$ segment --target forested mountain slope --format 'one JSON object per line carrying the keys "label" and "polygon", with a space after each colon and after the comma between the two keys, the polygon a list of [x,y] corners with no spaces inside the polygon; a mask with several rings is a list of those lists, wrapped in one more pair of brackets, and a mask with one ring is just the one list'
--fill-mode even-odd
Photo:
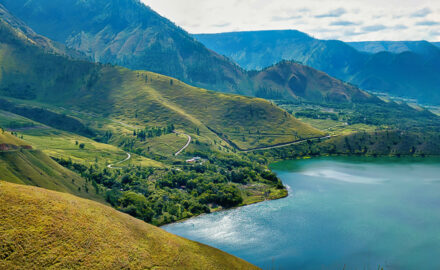
{"label": "forested mountain slope", "polygon": [[[253,74],[247,72],[227,58],[208,49],[185,31],[159,15],[148,7],[136,0],[64,0],[62,6],[52,0],[0,0],[6,7],[38,33],[84,53],[95,61],[105,63],[110,63],[133,69],[147,70],[176,78],[192,85],[214,90],[251,96],[259,96],[264,97],[259,80],[255,80]],[[302,89],[287,89],[279,87],[279,82],[274,82],[271,87],[275,88],[269,96],[278,95],[290,99],[301,96]],[[319,92],[334,91],[328,84],[317,84],[316,72],[307,72],[306,80],[313,81],[319,88]],[[334,96],[325,92],[323,96],[313,96],[313,101],[319,101]],[[293,65],[288,69],[294,71],[289,77],[296,76],[295,71],[299,72],[307,67],[301,67],[297,70],[298,65]],[[352,89],[348,88],[344,95],[350,96]],[[338,92],[345,87],[343,83],[339,83]],[[347,100],[336,99],[331,101],[338,102]]]}
{"label": "forested mountain slope", "polygon": [[65,0],[62,5],[52,0],[12,0],[1,0],[7,9],[22,20],[38,33],[85,53],[96,61],[124,66],[131,69],[138,69],[147,70],[170,76],[201,87],[217,89],[226,91],[236,87],[237,82],[242,80],[245,75],[244,71],[228,59],[209,50],[183,30],[158,14],[137,0],[90,0],[86,1],[78,0]]}

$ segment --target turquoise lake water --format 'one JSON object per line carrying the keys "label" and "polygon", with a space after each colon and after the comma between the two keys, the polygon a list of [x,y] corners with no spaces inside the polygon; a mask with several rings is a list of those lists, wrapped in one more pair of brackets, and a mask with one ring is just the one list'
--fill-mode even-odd
{"label": "turquoise lake water", "polygon": [[210,214],[163,227],[169,232],[216,247],[246,260],[265,269],[349,269],[378,269],[379,265],[385,269],[410,270],[415,269],[440,270],[440,160],[425,159],[321,158],[310,160],[287,161],[272,165],[273,169],[289,188],[289,197],[275,201],[269,201],[228,211]]}

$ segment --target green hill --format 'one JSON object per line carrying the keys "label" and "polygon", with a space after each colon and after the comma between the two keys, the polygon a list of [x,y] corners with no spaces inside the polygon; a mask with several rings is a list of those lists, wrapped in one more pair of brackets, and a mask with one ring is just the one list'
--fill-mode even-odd
{"label": "green hill", "polygon": [[78,175],[64,168],[40,151],[31,149],[26,143],[7,132],[0,134],[0,179],[6,181],[19,184],[31,185],[57,191],[69,193],[82,197],[104,202],[103,197],[97,194],[90,184],[89,186],[85,180]]}
{"label": "green hill", "polygon": [[54,192],[39,188],[0,182],[0,214],[1,218],[0,227],[0,269],[7,269],[164,269],[259,269],[242,260],[210,247],[178,237],[101,204],[66,194]]}
{"label": "green hill", "polygon": [[[0,110],[0,127],[17,133],[19,137],[24,137],[21,141],[15,136],[9,136],[18,141],[11,144],[19,145],[24,143],[31,146],[36,149],[40,150],[47,155],[54,158],[68,160],[88,166],[96,164],[100,166],[106,167],[111,164],[124,160],[127,156],[126,152],[116,146],[97,142],[89,138],[70,132],[59,130],[18,115]],[[159,168],[165,166],[160,163],[139,155],[132,154],[130,161],[123,164],[128,165]],[[80,144],[84,144],[84,149],[79,148]],[[42,117],[41,120],[47,120]]]}
{"label": "green hill", "polygon": [[[243,149],[258,147],[294,141],[304,138],[320,136],[322,133],[297,120],[292,116],[265,100],[218,93],[189,86],[172,78],[144,71],[133,71],[123,68],[74,60],[55,54],[49,54],[40,47],[30,42],[24,33],[3,21],[0,25],[0,64],[1,68],[0,85],[0,95],[13,98],[16,103],[24,103],[28,105],[49,104],[56,107],[93,114],[93,127],[102,132],[106,131],[102,124],[96,122],[99,117],[125,123],[128,127],[166,126],[170,124],[211,144],[219,136]],[[132,136],[133,128],[126,128],[125,132],[121,130],[118,135]],[[17,113],[23,110],[13,110]]]}

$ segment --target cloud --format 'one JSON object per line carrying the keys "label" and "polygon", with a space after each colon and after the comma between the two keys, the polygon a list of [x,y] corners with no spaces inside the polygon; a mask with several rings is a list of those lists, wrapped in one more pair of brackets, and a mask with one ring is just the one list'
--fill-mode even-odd
{"label": "cloud", "polygon": [[337,30],[328,28],[326,28],[320,27],[318,28],[313,29],[314,32],[331,33],[337,32]]}
{"label": "cloud", "polygon": [[342,21],[335,21],[329,24],[332,26],[351,26],[360,25],[360,23],[358,23],[350,21],[346,21],[340,20]]}
{"label": "cloud", "polygon": [[347,30],[349,31],[344,31],[344,36],[357,36],[365,34],[365,32],[354,31],[352,30]]}
{"label": "cloud", "polygon": [[298,8],[298,12],[304,13],[302,12],[306,13],[312,11],[308,8],[300,8],[299,10]]}
{"label": "cloud", "polygon": [[339,8],[328,12],[329,13],[319,14],[321,15],[316,15],[315,18],[335,18],[340,17],[348,12],[343,8]]}
{"label": "cloud", "polygon": [[296,15],[298,16],[274,16],[270,19],[275,22],[283,21],[287,21],[296,19],[300,19],[304,17],[300,15]]}
{"label": "cloud", "polygon": [[396,26],[392,27],[392,29],[397,30],[403,30],[408,29],[408,26],[401,24],[397,24],[399,25],[394,25]]}
{"label": "cloud", "polygon": [[414,25],[421,26],[431,26],[440,25],[440,22],[432,21],[422,21],[418,22]]}
{"label": "cloud", "polygon": [[227,27],[231,25],[231,23],[221,23],[217,24],[213,24],[210,26],[218,28]]}
{"label": "cloud", "polygon": [[430,8],[424,8],[419,10],[418,10],[410,15],[412,16],[410,17],[425,17],[433,12],[432,11]]}
{"label": "cloud", "polygon": [[387,29],[387,27],[383,25],[379,24],[378,25],[374,25],[362,27],[362,31],[367,32],[374,32],[381,31]]}

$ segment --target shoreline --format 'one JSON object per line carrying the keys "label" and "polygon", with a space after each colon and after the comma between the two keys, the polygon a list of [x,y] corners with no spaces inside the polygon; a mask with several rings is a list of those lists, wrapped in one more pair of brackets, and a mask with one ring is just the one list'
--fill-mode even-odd
{"label": "shoreline", "polygon": [[291,188],[287,185],[284,185],[286,191],[285,195],[271,199],[261,200],[262,201],[257,201],[247,204],[245,204],[229,208],[224,208],[210,212],[211,213],[205,213],[187,218],[157,226],[155,227],[162,228],[169,225],[180,223],[182,223],[189,220],[203,216],[212,214],[220,212],[228,211],[236,209],[253,205],[269,201],[274,201],[284,199],[288,197],[289,197]]}

